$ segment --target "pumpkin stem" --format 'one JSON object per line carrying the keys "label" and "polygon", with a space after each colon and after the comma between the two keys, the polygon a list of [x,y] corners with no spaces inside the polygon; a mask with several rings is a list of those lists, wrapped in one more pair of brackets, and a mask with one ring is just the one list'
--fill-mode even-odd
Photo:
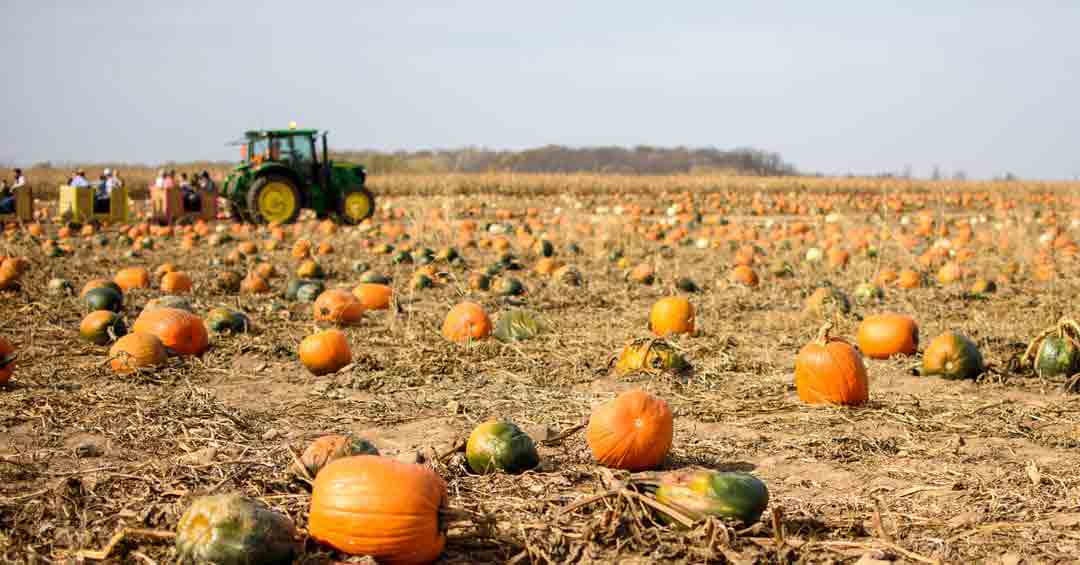
{"label": "pumpkin stem", "polygon": [[820,329],[818,335],[818,339],[823,345],[828,344],[830,337],[830,332],[833,327],[833,322],[826,322]]}

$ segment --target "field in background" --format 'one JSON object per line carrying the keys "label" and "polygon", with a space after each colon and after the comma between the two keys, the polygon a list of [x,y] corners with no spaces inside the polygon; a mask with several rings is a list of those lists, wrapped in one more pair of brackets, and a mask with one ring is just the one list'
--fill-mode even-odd
{"label": "field in background", "polygon": [[[500,193],[524,196],[609,194],[633,194],[686,191],[697,194],[732,190],[782,192],[820,191],[883,192],[989,192],[1007,194],[1022,192],[1080,192],[1080,181],[974,181],[849,177],[764,176],[729,174],[631,175],[572,173],[450,173],[446,174],[404,173],[381,174],[375,171],[368,178],[369,185],[379,194],[400,196],[457,195]],[[120,170],[133,198],[144,198],[157,173],[158,168],[121,164],[95,164],[82,166],[90,179],[96,178],[106,167]],[[24,171],[39,199],[55,198],[58,186],[65,184],[75,168],[33,167]],[[207,169],[220,184],[232,169],[231,164],[197,162],[168,165],[170,169],[192,175]],[[5,178],[10,174],[5,170],[0,177]]]}
{"label": "field in background", "polygon": [[[472,517],[452,527],[444,557],[452,563],[854,562],[865,557],[896,562],[1001,563],[1073,561],[1080,552],[1080,397],[1013,365],[1031,338],[1075,309],[1080,235],[1080,183],[922,181],[785,177],[474,174],[466,175],[372,175],[381,210],[369,226],[334,229],[310,220],[286,231],[278,244],[269,229],[227,225],[197,237],[195,226],[121,243],[116,225],[101,233],[63,234],[52,224],[38,238],[14,228],[0,240],[0,255],[25,255],[33,264],[18,290],[0,293],[0,332],[20,348],[16,377],[0,394],[0,561],[71,561],[76,550],[101,548],[121,526],[171,530],[195,495],[237,491],[257,497],[306,528],[310,490],[287,471],[295,453],[320,434],[348,432],[371,439],[386,456],[430,463],[450,485],[450,503]],[[665,469],[695,465],[753,472],[770,486],[770,514],[753,528],[709,522],[688,531],[665,526],[633,499],[616,498],[567,509],[604,489],[610,477],[595,465],[580,430],[592,407],[631,387],[644,387],[667,401],[675,414],[675,441]],[[49,279],[68,278],[76,287],[134,264],[153,269],[169,261],[192,275],[195,312],[225,304],[246,311],[256,328],[250,335],[216,336],[202,358],[176,358],[153,374],[122,377],[108,371],[105,349],[78,340],[83,307],[77,296],[48,294]],[[922,345],[946,330],[973,338],[991,367],[975,382],[914,376],[919,357],[868,362],[871,401],[854,409],[807,407],[793,391],[794,356],[830,320],[836,335],[852,338],[862,316],[885,311],[907,312],[919,322]],[[355,362],[337,374],[313,378],[298,365],[295,346],[316,327],[310,306],[280,296],[298,264],[289,251],[298,238],[333,246],[317,258],[328,273],[327,287],[353,287],[363,266],[391,276],[398,308],[366,314],[361,324],[347,328]],[[702,288],[687,295],[696,308],[699,334],[670,340],[694,366],[690,375],[614,375],[607,360],[633,338],[646,337],[649,307],[685,276]],[[453,448],[477,424],[491,418],[512,419],[541,443],[542,466],[521,476],[471,474]],[[481,302],[494,319],[520,306],[539,312],[551,328],[537,339],[508,345],[489,340],[463,347],[449,343],[438,332],[447,310],[464,299]],[[418,265],[376,250],[381,243],[403,250],[457,248],[463,264],[436,263],[435,288],[413,288]],[[522,268],[498,273],[522,281],[527,293],[512,297],[470,288],[468,277],[506,260],[508,251]],[[213,283],[224,270],[245,274],[264,262],[273,265],[272,294],[252,295],[223,291]],[[580,287],[537,271],[539,239],[554,243],[555,260],[581,272]],[[170,545],[136,542],[115,559],[123,563],[170,562],[176,557]],[[883,297],[856,301],[855,288],[886,273],[906,270],[917,276],[913,289],[882,281]],[[309,541],[302,563],[332,564],[345,558]],[[124,312],[130,322],[159,289],[128,292]],[[136,198],[154,170],[122,168]],[[750,288],[731,277],[737,264],[752,267],[761,283]],[[57,185],[66,171],[29,170],[31,181]],[[807,301],[823,285],[842,293],[850,307],[837,300]],[[65,257],[48,257],[42,245],[47,238],[71,249]],[[643,265],[655,272],[653,284],[636,283],[628,274]],[[971,292],[977,279],[996,282],[997,293]],[[257,254],[234,253],[245,240],[257,243]]]}

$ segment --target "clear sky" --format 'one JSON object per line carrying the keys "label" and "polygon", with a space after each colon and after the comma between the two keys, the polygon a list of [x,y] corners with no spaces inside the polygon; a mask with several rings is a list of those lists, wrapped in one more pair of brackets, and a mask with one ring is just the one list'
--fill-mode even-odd
{"label": "clear sky", "polygon": [[236,149],[223,145],[250,127],[283,127],[290,121],[331,131],[331,145],[343,149],[408,149],[471,146],[517,149],[549,144],[753,147],[777,152],[802,170],[830,173],[901,171],[907,166],[923,177],[937,164],[947,174],[963,169],[970,177],[989,177],[1009,171],[1026,178],[1071,178],[1080,173],[1080,1],[822,1],[696,2],[612,1],[481,2],[243,1],[0,0],[0,59],[5,67],[0,89],[0,162],[232,160]]}

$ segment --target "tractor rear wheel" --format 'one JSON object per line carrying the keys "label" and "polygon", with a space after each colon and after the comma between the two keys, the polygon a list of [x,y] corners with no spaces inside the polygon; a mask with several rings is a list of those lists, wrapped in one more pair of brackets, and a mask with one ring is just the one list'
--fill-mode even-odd
{"label": "tractor rear wheel", "polygon": [[275,223],[284,224],[294,222],[299,216],[301,209],[301,196],[298,188],[289,178],[277,175],[267,175],[256,180],[252,185],[247,194],[248,216],[258,223]]}
{"label": "tractor rear wheel", "polygon": [[375,199],[373,194],[364,186],[346,188],[340,200],[339,207],[339,214],[343,222],[349,224],[356,224],[372,216],[375,210]]}

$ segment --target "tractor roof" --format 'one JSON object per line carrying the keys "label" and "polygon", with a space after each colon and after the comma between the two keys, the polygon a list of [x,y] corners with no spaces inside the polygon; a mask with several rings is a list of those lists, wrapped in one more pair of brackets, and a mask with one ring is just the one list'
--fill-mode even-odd
{"label": "tractor roof", "polygon": [[245,132],[245,137],[250,138],[258,138],[271,136],[275,137],[298,136],[312,136],[318,134],[318,130],[312,129],[271,129],[269,130],[252,130]]}

